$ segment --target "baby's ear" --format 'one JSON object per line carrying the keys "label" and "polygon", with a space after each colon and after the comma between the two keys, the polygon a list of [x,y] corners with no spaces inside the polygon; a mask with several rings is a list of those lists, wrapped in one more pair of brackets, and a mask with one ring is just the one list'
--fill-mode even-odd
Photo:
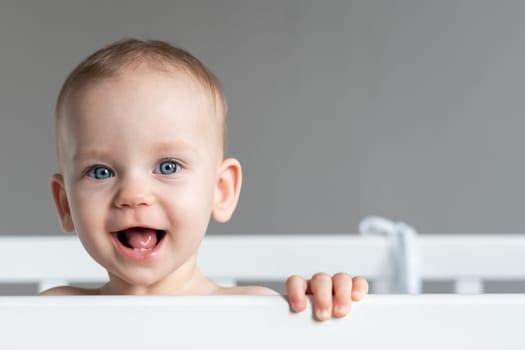
{"label": "baby's ear", "polygon": [[59,218],[61,222],[63,230],[67,232],[74,232],[74,227],[73,222],[71,216],[69,205],[66,193],[65,188],[63,177],[61,174],[53,174],[51,181],[51,188],[52,194]]}
{"label": "baby's ear", "polygon": [[215,220],[219,222],[227,222],[231,217],[237,204],[240,192],[242,181],[242,172],[240,163],[236,159],[228,158],[223,161],[219,169],[215,189],[215,201],[212,213]]}

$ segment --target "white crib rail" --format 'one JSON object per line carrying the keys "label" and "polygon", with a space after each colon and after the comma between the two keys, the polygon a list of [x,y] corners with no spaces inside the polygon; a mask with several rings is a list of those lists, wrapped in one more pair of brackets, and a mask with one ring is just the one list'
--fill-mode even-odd
{"label": "white crib rail", "polygon": [[310,310],[299,314],[291,314],[283,297],[261,296],[180,297],[0,297],[0,329],[3,349],[34,349],[38,348],[69,349],[222,349],[399,349],[408,350],[521,349],[525,348],[525,341],[522,335],[522,325],[525,312],[525,295],[495,295],[461,296],[457,295],[385,296],[370,295],[362,302],[353,305],[352,313],[349,317],[321,322],[313,321]]}
{"label": "white crib rail", "polygon": [[[241,280],[282,280],[293,273],[307,277],[318,271],[334,272],[345,271],[353,275],[362,275],[371,280],[390,278],[387,266],[390,262],[389,245],[385,237],[366,237],[355,235],[258,235],[208,236],[201,245],[200,264],[205,274],[218,281]],[[419,275],[424,280],[456,280],[456,291],[460,293],[483,292],[482,281],[487,280],[525,280],[525,236],[520,234],[462,235],[458,234],[436,235],[417,235],[416,246],[419,257]],[[42,288],[66,282],[97,282],[106,280],[106,273],[84,251],[76,237],[69,236],[25,237],[1,236],[0,241],[0,283],[40,282]]]}
{"label": "white crib rail", "polygon": [[[355,275],[364,275],[372,279],[386,278],[384,266],[388,263],[388,243],[383,239],[375,237],[364,238],[359,236],[329,235],[296,236],[288,235],[271,236],[263,235],[207,236],[201,246],[199,257],[199,265],[205,274],[216,281],[229,283],[241,280],[283,280],[292,274],[309,276],[318,271],[334,272],[345,271]],[[45,237],[27,236],[23,237],[3,236],[0,241],[0,283],[16,283],[39,282],[41,290],[57,284],[85,282],[99,282],[107,279],[106,272],[89,257],[76,237],[68,236],[49,236]]]}
{"label": "white crib rail", "polygon": [[483,291],[483,280],[525,280],[525,234],[506,234],[472,235],[451,234],[449,235],[423,235],[418,237],[420,254],[422,258],[421,273],[423,279],[432,280],[455,280],[457,293],[479,293]]}

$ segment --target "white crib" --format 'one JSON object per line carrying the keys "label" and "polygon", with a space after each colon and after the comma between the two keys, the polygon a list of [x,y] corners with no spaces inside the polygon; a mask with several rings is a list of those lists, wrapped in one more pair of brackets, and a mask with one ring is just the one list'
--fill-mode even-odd
{"label": "white crib", "polygon": [[[392,265],[404,266],[407,261],[418,261],[416,277],[419,281],[456,280],[456,292],[469,295],[370,295],[362,302],[354,304],[350,317],[321,323],[314,321],[310,310],[300,314],[291,314],[283,297],[243,296],[211,297],[0,297],[0,330],[2,349],[32,349],[37,346],[42,347],[89,349],[94,347],[138,349],[151,348],[207,348],[213,346],[237,348],[334,347],[340,348],[381,349],[388,347],[407,349],[524,349],[525,345],[521,335],[521,322],[525,315],[525,294],[481,295],[484,280],[506,280],[525,279],[525,237],[520,235],[421,235],[416,237],[409,256],[393,259],[392,242],[386,236],[330,235],[208,236],[201,247],[200,264],[206,274],[217,281],[230,284],[237,280],[283,280],[290,274],[310,275],[318,271],[330,272],[345,271],[353,275],[363,275],[373,282],[389,284],[399,279],[400,269],[392,269]],[[39,237],[5,237],[0,237],[0,283],[38,282],[43,289],[55,284],[105,281],[106,273],[88,257],[75,237],[67,236]]]}

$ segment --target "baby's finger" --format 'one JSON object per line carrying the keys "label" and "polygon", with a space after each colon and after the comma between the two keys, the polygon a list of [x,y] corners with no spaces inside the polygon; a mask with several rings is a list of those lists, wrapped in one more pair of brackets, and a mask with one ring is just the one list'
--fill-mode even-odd
{"label": "baby's finger", "polygon": [[332,313],[332,278],[328,274],[324,273],[316,273],[312,278],[310,282],[310,287],[313,297],[313,302],[314,312],[318,320],[326,320],[330,318]]}
{"label": "baby's finger", "polygon": [[303,311],[306,307],[306,301],[307,281],[303,278],[299,276],[294,275],[289,277],[286,282],[286,291],[288,296],[289,302],[291,309],[295,312],[299,312]]}
{"label": "baby's finger", "polygon": [[359,301],[363,299],[368,293],[369,287],[367,280],[362,277],[353,277],[352,291],[351,295],[353,301]]}
{"label": "baby's finger", "polygon": [[351,307],[352,297],[352,292],[353,280],[348,274],[344,273],[337,273],[332,277],[334,295],[333,298],[334,305],[333,306],[333,312],[334,316],[338,317],[342,317],[346,316],[349,312]]}

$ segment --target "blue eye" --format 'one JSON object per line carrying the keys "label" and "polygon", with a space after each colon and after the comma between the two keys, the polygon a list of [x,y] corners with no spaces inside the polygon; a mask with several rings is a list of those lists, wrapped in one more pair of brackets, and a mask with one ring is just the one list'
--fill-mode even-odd
{"label": "blue eye", "polygon": [[109,178],[114,176],[114,174],[112,170],[104,166],[97,166],[95,167],[94,167],[89,171],[87,175],[96,179],[101,180]]}
{"label": "blue eye", "polygon": [[163,161],[159,164],[155,170],[156,173],[159,173],[164,175],[168,175],[173,174],[180,170],[180,166],[177,162],[170,160],[166,161]]}

